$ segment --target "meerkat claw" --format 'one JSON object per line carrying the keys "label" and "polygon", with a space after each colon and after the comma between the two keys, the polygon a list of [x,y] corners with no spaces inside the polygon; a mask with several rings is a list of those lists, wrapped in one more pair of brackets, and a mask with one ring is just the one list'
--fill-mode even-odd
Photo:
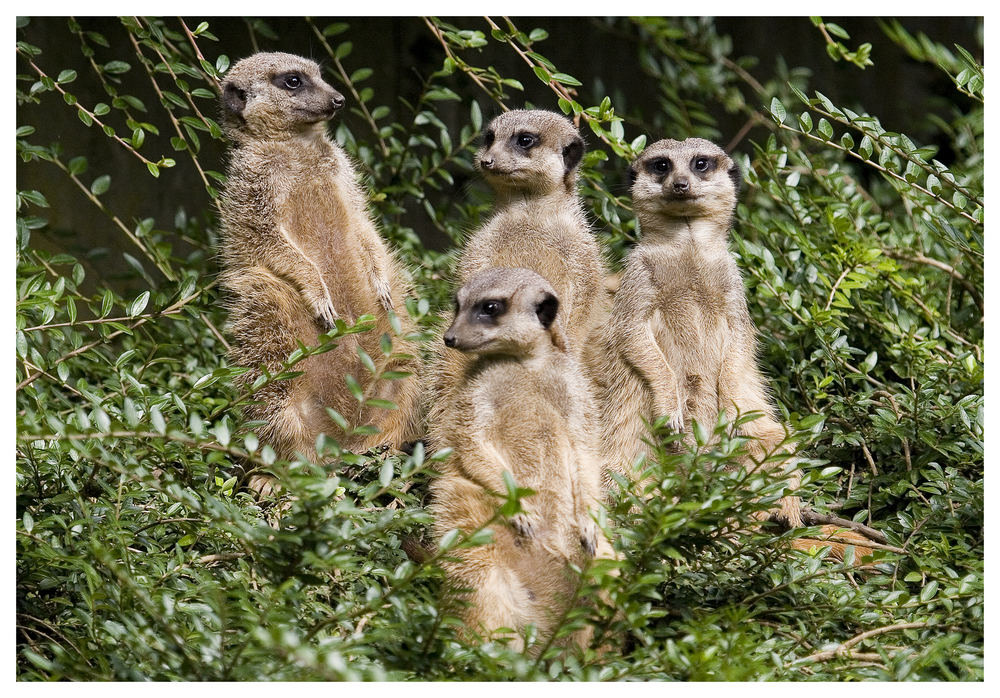
{"label": "meerkat claw", "polygon": [[376,297],[385,310],[395,310],[391,294],[391,290],[388,283],[381,279],[377,279],[375,283]]}
{"label": "meerkat claw", "polygon": [[518,535],[527,539],[533,539],[536,533],[534,525],[531,518],[526,514],[521,513],[510,518],[511,526]]}
{"label": "meerkat claw", "polygon": [[588,518],[581,526],[580,543],[587,555],[591,556],[595,555],[598,544],[598,529],[594,522]]}
{"label": "meerkat claw", "polygon": [[669,417],[668,426],[672,431],[680,433],[684,430],[684,419],[681,412],[676,412]]}

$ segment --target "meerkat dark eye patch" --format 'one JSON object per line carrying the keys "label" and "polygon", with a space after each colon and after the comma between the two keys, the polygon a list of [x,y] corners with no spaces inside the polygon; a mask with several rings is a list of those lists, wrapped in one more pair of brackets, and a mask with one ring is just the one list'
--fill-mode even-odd
{"label": "meerkat dark eye patch", "polygon": [[493,144],[495,140],[495,132],[491,129],[485,132],[483,136],[483,146],[486,148],[490,148]]}
{"label": "meerkat dark eye patch", "polygon": [[646,163],[645,170],[656,177],[662,177],[670,173],[673,168],[673,164],[669,158],[655,158]]}
{"label": "meerkat dark eye patch", "polygon": [[536,314],[541,325],[546,329],[550,327],[554,321],[558,312],[559,302],[555,296],[547,292],[542,300],[536,305]]}
{"label": "meerkat dark eye patch", "polygon": [[521,132],[514,135],[513,140],[514,145],[525,152],[536,146],[540,143],[540,139],[539,135],[528,132]]}
{"label": "meerkat dark eye patch", "polygon": [[307,80],[300,74],[296,72],[289,72],[280,74],[274,77],[271,82],[274,86],[291,91],[297,90],[307,85]]}
{"label": "meerkat dark eye patch", "polygon": [[224,86],[223,95],[223,103],[226,109],[232,113],[238,115],[242,114],[246,106],[246,92],[232,83],[229,83]]}
{"label": "meerkat dark eye patch", "polygon": [[638,175],[637,169],[636,171],[634,164],[633,164],[628,167],[627,171],[628,185],[630,187],[634,185]]}
{"label": "meerkat dark eye patch", "polygon": [[495,324],[497,318],[506,313],[506,304],[503,300],[495,299],[487,299],[476,304],[473,308],[473,312],[476,319],[480,321]]}
{"label": "meerkat dark eye patch", "polygon": [[715,158],[706,156],[697,156],[692,159],[690,166],[691,170],[697,174],[701,175],[705,175],[714,171],[717,166],[717,162]]}

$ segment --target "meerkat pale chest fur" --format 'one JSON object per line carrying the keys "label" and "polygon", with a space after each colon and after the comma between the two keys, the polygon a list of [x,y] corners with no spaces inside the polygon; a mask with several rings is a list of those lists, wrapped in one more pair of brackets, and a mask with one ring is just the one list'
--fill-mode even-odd
{"label": "meerkat pale chest fur", "polygon": [[[551,284],[528,269],[494,268],[475,273],[458,292],[455,320],[443,336],[449,352],[460,351],[472,359],[449,404],[428,427],[435,447],[454,449],[432,485],[436,537],[457,528],[468,534],[488,524],[494,532],[492,543],[455,552],[453,560],[443,563],[448,577],[447,587],[470,631],[484,636],[503,626],[520,632],[533,622],[544,638],[570,602],[578,580],[567,564],[585,566],[591,555],[611,556],[611,548],[589,513],[600,502],[600,467],[593,430],[587,429],[585,417],[591,397],[577,360],[567,349],[559,301]],[[497,513],[506,491],[503,473],[509,471],[517,485],[536,491],[522,500],[524,512],[504,521]],[[580,645],[588,641],[588,633],[572,639]]]}
{"label": "meerkat pale chest fur", "polygon": [[[415,379],[375,382],[357,357],[359,346],[384,367],[392,362],[397,370],[407,370],[409,359],[386,358],[379,348],[380,337],[387,332],[392,337],[394,354],[415,355],[415,346],[390,330],[389,313],[396,312],[405,334],[413,330],[403,303],[407,289],[403,271],[380,237],[367,210],[367,201],[348,156],[326,134],[326,122],[344,104],[345,98],[324,81],[315,62],[287,53],[259,53],[235,63],[222,84],[223,128],[232,143],[227,165],[227,182],[219,203],[222,233],[220,281],[228,296],[230,328],[235,340],[230,361],[252,369],[237,380],[242,389],[251,386],[263,366],[274,373],[300,343],[316,346],[319,335],[333,328],[337,317],[350,324],[364,313],[377,317],[375,331],[344,337],[334,350],[310,357],[294,367],[305,372],[292,380],[272,382],[254,395],[259,402],[245,406],[246,418],[266,421],[259,434],[282,458],[292,458],[296,452],[315,460],[315,438],[323,431],[347,449],[361,450],[383,442],[397,447],[412,437],[417,393]],[[344,375],[352,375],[363,387],[366,396],[394,400],[399,410],[368,409],[348,390]],[[336,410],[353,426],[373,423],[381,432],[374,435],[344,434],[329,417],[325,408]]]}
{"label": "meerkat pale chest fur", "polygon": [[[738,412],[760,411],[764,416],[741,425],[741,432],[752,437],[748,456],[759,462],[786,438],[756,363],[756,332],[748,310],[742,276],[728,248],[728,237],[741,179],[738,167],[720,147],[704,139],[661,140],[648,147],[631,167],[633,202],[640,228],[640,240],[627,259],[626,266],[603,337],[607,384],[599,399],[610,469],[634,477],[630,466],[646,448],[641,439],[646,432],[642,421],[669,414],[671,427],[688,430],[693,419],[711,429],[723,409],[732,420]],[[801,525],[798,497],[785,497],[779,515],[792,525]],[[788,478],[797,486],[798,475]]]}

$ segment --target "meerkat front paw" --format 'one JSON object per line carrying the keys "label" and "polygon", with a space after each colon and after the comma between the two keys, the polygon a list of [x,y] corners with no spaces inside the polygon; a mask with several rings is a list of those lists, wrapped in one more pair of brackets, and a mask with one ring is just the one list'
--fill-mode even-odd
{"label": "meerkat front paw", "polygon": [[791,528],[798,528],[803,526],[801,510],[801,503],[799,497],[795,496],[786,496],[779,501],[780,507],[777,517],[785,523]]}
{"label": "meerkat front paw", "polygon": [[679,410],[671,415],[667,423],[668,428],[673,431],[678,433],[683,431],[685,422],[682,412]]}
{"label": "meerkat front paw", "polygon": [[317,318],[324,327],[326,331],[330,331],[336,327],[335,322],[339,315],[328,297],[324,296],[312,301],[313,308]]}
{"label": "meerkat front paw", "polygon": [[280,488],[276,478],[270,474],[263,473],[259,474],[254,474],[250,476],[247,484],[248,489],[255,493],[260,498],[269,497],[277,493]]}
{"label": "meerkat front paw", "polygon": [[530,515],[523,513],[519,513],[510,518],[510,525],[518,536],[528,539],[532,539],[537,535],[538,531],[533,519]]}
{"label": "meerkat front paw", "polygon": [[390,285],[388,279],[376,278],[374,284],[374,289],[379,303],[387,310],[395,310],[393,303]]}
{"label": "meerkat front paw", "polygon": [[580,542],[582,547],[588,556],[594,556],[598,547],[600,532],[594,521],[588,515],[585,520],[582,520],[580,524]]}

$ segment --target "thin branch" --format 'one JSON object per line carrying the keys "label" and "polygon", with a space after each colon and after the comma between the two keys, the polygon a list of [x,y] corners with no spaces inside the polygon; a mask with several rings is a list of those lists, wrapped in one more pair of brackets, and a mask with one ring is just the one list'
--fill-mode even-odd
{"label": "thin branch", "polygon": [[876,542],[883,544],[887,544],[887,539],[884,534],[875,529],[856,522],[839,517],[820,513],[808,508],[802,508],[802,522],[808,525],[823,525],[828,524],[842,527],[857,531],[867,537]]}

